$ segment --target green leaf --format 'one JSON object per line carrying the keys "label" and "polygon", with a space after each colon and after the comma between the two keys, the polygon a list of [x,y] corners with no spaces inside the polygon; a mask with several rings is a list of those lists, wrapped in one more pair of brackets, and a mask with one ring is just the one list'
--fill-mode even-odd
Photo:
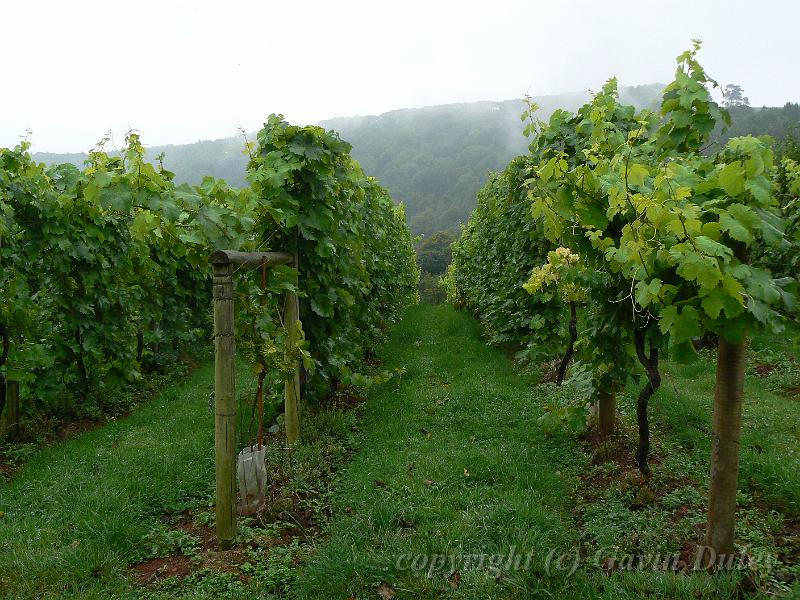
{"label": "green leaf", "polygon": [[679,344],[690,340],[701,335],[702,331],[700,326],[699,315],[696,309],[690,306],[685,306],[679,311],[675,305],[669,305],[662,311],[659,323],[659,327],[662,333],[669,334],[672,344]]}
{"label": "green leaf", "polygon": [[652,301],[658,299],[660,291],[662,287],[662,282],[660,279],[656,278],[647,283],[643,281],[636,284],[636,301],[640,306],[645,307]]}
{"label": "green leaf", "polygon": [[180,241],[186,244],[203,244],[204,240],[200,233],[196,230],[189,230],[187,231],[183,231],[178,234]]}
{"label": "green leaf", "polygon": [[722,311],[730,318],[741,314],[744,309],[740,300],[730,294],[726,289],[720,288],[715,288],[702,298],[701,305],[705,313],[711,318],[715,320],[719,318]]}
{"label": "green leaf", "polygon": [[132,223],[130,228],[133,235],[139,239],[145,239],[149,233],[154,231],[157,218],[150,211],[144,210],[139,212],[138,213]]}
{"label": "green leaf", "polygon": [[631,164],[627,170],[627,180],[629,184],[639,186],[643,185],[649,173],[649,172],[646,166],[639,164]]}
{"label": "green leaf", "polygon": [[745,170],[743,166],[740,162],[735,162],[727,165],[721,169],[718,175],[718,180],[721,187],[729,196],[736,197],[742,194],[745,189]]}
{"label": "green leaf", "polygon": [[745,282],[748,294],[752,297],[756,298],[768,304],[773,304],[781,300],[781,290],[776,284],[770,273],[763,269],[752,267],[750,275]]}
{"label": "green leaf", "polygon": [[762,176],[760,176],[754,179],[751,179],[746,182],[745,187],[761,205],[765,206],[770,204],[772,199],[771,192],[771,186],[768,179]]}
{"label": "green leaf", "polygon": [[716,259],[711,257],[705,256],[689,250],[682,258],[677,270],[678,275],[689,281],[696,281],[701,288],[714,288],[722,279],[722,274]]}
{"label": "green leaf", "polygon": [[733,255],[733,251],[727,246],[717,242],[710,238],[702,235],[695,238],[694,241],[698,248],[708,255],[718,257],[725,259],[730,257]]}
{"label": "green leaf", "polygon": [[719,222],[721,229],[729,235],[732,239],[749,245],[753,240],[752,235],[746,224],[737,219],[733,214],[726,212],[721,214]]}
{"label": "green leaf", "polygon": [[757,320],[765,325],[773,313],[773,312],[767,304],[749,296],[747,303],[748,310]]}

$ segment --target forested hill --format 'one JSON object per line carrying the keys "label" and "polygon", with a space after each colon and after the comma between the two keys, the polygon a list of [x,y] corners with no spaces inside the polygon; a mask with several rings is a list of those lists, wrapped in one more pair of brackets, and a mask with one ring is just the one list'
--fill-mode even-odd
{"label": "forested hill", "polygon": [[[474,207],[476,194],[486,179],[487,171],[503,169],[511,158],[526,151],[528,141],[522,134],[523,125],[519,117],[525,107],[523,100],[508,100],[501,102],[476,102],[397,110],[377,116],[344,117],[322,121],[322,126],[336,130],[353,145],[352,155],[359,160],[367,174],[375,176],[390,190],[392,197],[405,203],[412,232],[428,234],[438,230],[456,230],[459,222],[464,222]],[[204,174],[223,178],[234,186],[245,186],[246,157],[241,136],[183,145],[158,146],[147,150],[150,161],[161,152],[165,153],[164,166],[175,173],[178,182],[198,183]],[[787,128],[800,122],[800,105],[789,104],[781,108],[737,108],[733,110],[734,125],[728,135],[760,134],[764,133],[780,137]],[[589,92],[533,97],[540,107],[538,117],[545,120],[557,108],[575,110],[590,98]],[[660,83],[640,86],[620,88],[621,101],[639,107],[655,107],[663,87]],[[37,153],[35,159],[45,162],[72,162],[81,166],[86,155]]]}
{"label": "forested hill", "polygon": [[[526,106],[522,99],[499,102],[474,102],[398,110],[375,116],[339,118],[323,121],[322,126],[336,130],[353,145],[353,153],[367,173],[378,177],[382,184],[390,189],[392,196],[405,202],[412,232],[428,234],[438,230],[456,229],[459,222],[465,222],[475,206],[476,193],[486,180],[487,171],[503,169],[511,158],[526,151],[528,143],[522,132],[524,125],[519,119]],[[553,111],[559,108],[575,110],[590,99],[590,92],[535,97],[531,98],[540,108],[537,114],[540,119],[547,119]],[[664,86],[660,84],[621,88],[621,101],[641,107],[653,105]]]}

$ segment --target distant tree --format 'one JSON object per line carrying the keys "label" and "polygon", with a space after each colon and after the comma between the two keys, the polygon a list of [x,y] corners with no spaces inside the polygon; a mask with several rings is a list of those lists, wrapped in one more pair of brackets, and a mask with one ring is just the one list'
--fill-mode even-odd
{"label": "distant tree", "polygon": [[420,302],[427,304],[438,304],[443,303],[446,299],[446,295],[439,283],[439,277],[423,271],[420,273],[419,286]]}
{"label": "distant tree", "polygon": [[417,258],[420,268],[424,271],[433,275],[440,275],[444,274],[452,259],[451,243],[457,238],[454,234],[448,231],[438,231],[426,237],[420,242],[417,248]]}
{"label": "distant tree", "polygon": [[724,99],[723,104],[728,108],[749,106],[749,98],[745,97],[741,86],[734,84],[729,84],[724,87],[723,94]]}

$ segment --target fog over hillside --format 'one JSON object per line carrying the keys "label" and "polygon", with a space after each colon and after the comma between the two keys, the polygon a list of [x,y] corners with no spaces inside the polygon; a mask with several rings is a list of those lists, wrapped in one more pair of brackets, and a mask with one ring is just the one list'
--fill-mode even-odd
{"label": "fog over hillside", "polygon": [[[336,131],[353,145],[353,154],[368,174],[376,176],[391,192],[393,197],[406,203],[409,222],[415,233],[430,233],[437,230],[456,228],[459,222],[465,222],[475,205],[475,195],[485,181],[488,171],[501,169],[515,156],[526,152],[528,141],[524,136],[520,116],[528,106],[522,99],[496,102],[461,103],[392,111],[378,116],[363,116],[329,119],[320,124]],[[591,98],[591,92],[531,97],[539,107],[537,117],[546,121],[555,109],[576,110]],[[664,86],[659,84],[620,88],[621,101],[640,107],[653,107]]]}

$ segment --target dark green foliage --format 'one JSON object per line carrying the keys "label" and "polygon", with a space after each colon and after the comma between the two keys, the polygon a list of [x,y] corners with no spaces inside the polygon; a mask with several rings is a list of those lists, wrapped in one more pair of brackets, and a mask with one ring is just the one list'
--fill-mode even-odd
{"label": "dark green foliage", "polygon": [[[210,241],[234,231],[223,224],[202,225],[208,214],[221,219],[224,212],[212,192],[228,189],[210,180],[195,188],[174,188],[169,173],[143,161],[143,149],[133,135],[121,156],[111,158],[99,151],[92,153],[83,172],[69,164],[46,168],[32,161],[25,146],[12,150],[0,150],[0,202],[5,220],[0,231],[4,268],[1,281],[0,321],[11,333],[11,350],[4,374],[24,382],[25,410],[59,416],[95,416],[105,386],[124,381],[131,382],[140,379],[143,365],[157,368],[182,345],[202,339],[206,325],[209,288],[205,254]],[[180,241],[191,228],[191,240]]]}
{"label": "dark green foliage", "polygon": [[445,301],[446,295],[440,283],[440,279],[445,273],[452,260],[452,244],[457,237],[449,231],[440,231],[427,236],[422,236],[422,240],[417,242],[417,262],[420,268],[420,279],[419,288],[420,300],[425,303],[437,304]]}
{"label": "dark green foliage", "polygon": [[[0,327],[8,333],[10,353],[0,375],[22,380],[25,411],[61,417],[97,416],[109,386],[140,380],[145,369],[159,369],[183,347],[210,347],[210,253],[215,249],[299,251],[302,315],[318,367],[311,384],[336,380],[341,369],[358,361],[401,307],[416,298],[417,266],[403,211],[374,180],[366,177],[336,134],[317,128],[293,128],[273,117],[259,136],[260,151],[252,160],[252,189],[233,189],[224,182],[206,176],[198,186],[174,185],[172,172],[147,162],[137,135],[131,133],[123,150],[111,156],[99,149],[89,154],[83,171],[68,163],[48,168],[32,160],[26,145],[0,152]],[[268,291],[275,306],[286,289],[293,289],[293,269],[275,269]],[[239,304],[248,307],[254,275],[239,273]],[[271,332],[265,319],[257,324],[264,336]]]}
{"label": "dark green foliage", "polygon": [[775,192],[785,226],[782,242],[778,248],[769,248],[759,247],[756,257],[757,261],[775,274],[784,277],[796,277],[800,270],[800,121],[798,125],[789,132],[784,139],[779,141],[776,146],[778,160],[777,173],[775,179],[776,187]]}
{"label": "dark green foliage", "polygon": [[446,231],[439,231],[423,238],[421,242],[417,245],[417,261],[421,270],[434,275],[443,275],[446,271],[448,266],[452,260],[452,250],[451,245],[456,240],[456,236],[450,232]]}

